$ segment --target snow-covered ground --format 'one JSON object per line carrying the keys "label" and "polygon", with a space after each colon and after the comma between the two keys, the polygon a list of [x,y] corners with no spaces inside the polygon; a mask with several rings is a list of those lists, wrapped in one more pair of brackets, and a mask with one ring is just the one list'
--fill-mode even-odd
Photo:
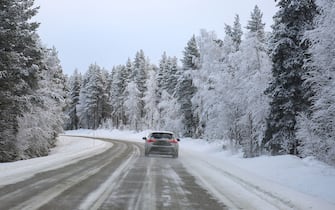
{"label": "snow-covered ground", "polygon": [[49,156],[36,158],[8,163],[0,163],[0,186],[13,183],[24,180],[38,173],[58,168],[63,166],[102,152],[112,146],[112,144],[105,142],[92,139],[84,138],[71,138],[64,136],[60,136],[56,147],[52,149]]}
{"label": "snow-covered ground", "polygon": [[241,154],[232,155],[230,152],[222,151],[220,143],[211,143],[201,140],[186,139],[181,143],[182,151],[188,152],[192,151],[193,154],[197,154],[198,158],[204,159],[212,161],[223,168],[229,168],[229,166],[240,169],[246,172],[245,176],[252,174],[260,177],[265,180],[311,195],[326,200],[335,204],[335,168],[316,160],[311,157],[302,159],[292,155],[276,156],[264,156],[253,158],[242,158]]}
{"label": "snow-covered ground", "polygon": [[[241,154],[233,155],[226,151],[222,151],[222,144],[218,142],[209,143],[204,140],[186,139],[181,139],[180,146],[180,156],[179,160],[183,162],[187,169],[197,177],[200,183],[220,199],[221,193],[229,186],[234,187],[233,183],[225,179],[228,175],[237,182],[250,188],[263,190],[253,193],[263,193],[272,196],[278,197],[283,200],[289,202],[293,200],[301,207],[311,209],[335,209],[335,168],[327,165],[311,158],[301,159],[290,155],[272,157],[268,156],[246,159],[241,158]],[[53,149],[50,156],[15,162],[13,163],[0,163],[0,185],[11,183],[27,178],[36,173],[58,167],[77,160],[103,151],[113,145],[100,141],[78,137],[74,139],[63,136],[61,136],[57,147]],[[77,131],[68,131],[66,135],[77,135],[97,137],[105,137],[130,141],[143,141],[142,139],[149,131],[145,131],[140,133],[125,131],[96,130],[98,131],[86,130],[81,130]],[[244,195],[249,197],[249,199],[243,198],[246,202],[250,202],[254,199],[251,192],[236,189],[229,189],[231,193],[235,193],[240,196]]]}

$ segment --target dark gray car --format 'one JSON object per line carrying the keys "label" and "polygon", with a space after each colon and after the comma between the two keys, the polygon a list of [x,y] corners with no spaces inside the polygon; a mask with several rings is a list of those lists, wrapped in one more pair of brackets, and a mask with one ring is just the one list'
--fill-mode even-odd
{"label": "dark gray car", "polygon": [[172,156],[176,158],[178,157],[179,149],[179,143],[177,142],[181,141],[177,138],[176,138],[173,132],[165,131],[157,131],[149,133],[148,137],[142,137],[145,141],[145,156],[147,156],[150,154],[173,155]]}

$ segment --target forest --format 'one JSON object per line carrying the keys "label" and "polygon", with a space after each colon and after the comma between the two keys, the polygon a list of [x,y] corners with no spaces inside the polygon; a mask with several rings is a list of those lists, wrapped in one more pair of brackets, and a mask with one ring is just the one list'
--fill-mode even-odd
{"label": "forest", "polygon": [[85,73],[76,69],[72,75],[64,75],[56,49],[44,46],[36,31],[39,24],[30,20],[39,10],[33,6],[33,0],[6,0],[1,3],[0,44],[0,162],[12,161],[47,155],[50,148],[54,146],[58,135],[65,130],[106,128],[111,129],[123,129],[139,131],[147,129],[160,130],[172,130],[180,136],[222,141],[233,151],[242,151],[246,158],[262,155],[278,155],[289,154],[301,157],[312,156],[331,165],[335,165],[335,77],[335,3],[331,0],[277,0],[278,11],[273,18],[272,31],[265,31],[265,25],[262,20],[262,12],[257,6],[251,11],[250,18],[246,26],[242,26],[238,14],[233,23],[225,25],[225,37],[218,37],[214,31],[200,30],[199,35],[193,35],[185,45],[182,58],[168,55],[162,50],[161,58],[158,64],[151,63],[143,50],[136,52],[134,58],[130,58],[123,64],[117,65],[108,70],[95,63],[90,65]]}

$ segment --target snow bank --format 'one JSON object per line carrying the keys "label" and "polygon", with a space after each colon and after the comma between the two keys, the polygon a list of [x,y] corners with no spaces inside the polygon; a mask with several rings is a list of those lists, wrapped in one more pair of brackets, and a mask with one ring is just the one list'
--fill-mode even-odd
{"label": "snow bank", "polygon": [[301,159],[295,156],[288,155],[280,156],[264,156],[246,159],[242,158],[242,154],[237,154],[233,155],[231,152],[222,150],[222,145],[219,141],[210,143],[204,140],[184,139],[180,143],[181,148],[181,152],[180,156],[182,156],[184,151],[188,153],[197,154],[200,158],[217,163],[218,167],[226,168],[228,164],[236,168],[242,169],[240,173],[255,175],[260,178],[284,187],[286,187],[296,191],[322,199],[335,204],[335,168],[314,159],[312,157]]}
{"label": "snow bank", "polygon": [[57,142],[57,146],[52,149],[49,156],[36,158],[31,159],[7,163],[0,163],[0,185],[4,185],[13,183],[24,180],[35,175],[36,174],[41,172],[46,171],[65,166],[66,165],[80,160],[97,154],[102,152],[106,150],[112,146],[113,144],[97,140],[86,138],[75,137],[70,138],[66,136],[60,136]]}
{"label": "snow bank", "polygon": [[149,130],[140,132],[130,131],[111,130],[105,129],[95,130],[79,129],[81,130],[66,131],[67,136],[68,135],[72,135],[87,136],[99,138],[111,138],[117,140],[131,141],[140,142],[144,142],[141,137],[145,137],[150,132]]}

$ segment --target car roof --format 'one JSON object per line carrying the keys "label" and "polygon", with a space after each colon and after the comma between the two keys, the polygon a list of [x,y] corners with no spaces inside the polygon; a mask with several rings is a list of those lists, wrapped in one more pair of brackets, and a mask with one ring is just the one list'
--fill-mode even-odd
{"label": "car roof", "polygon": [[174,136],[174,133],[170,131],[153,131],[148,134],[159,133],[164,133],[173,134]]}

